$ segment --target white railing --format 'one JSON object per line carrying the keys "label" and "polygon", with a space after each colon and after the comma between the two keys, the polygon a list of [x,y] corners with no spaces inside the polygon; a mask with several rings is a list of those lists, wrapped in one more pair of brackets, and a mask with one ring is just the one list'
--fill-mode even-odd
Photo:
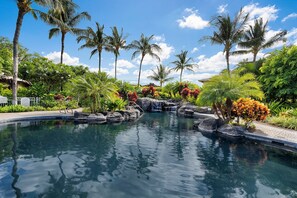
{"label": "white railing", "polygon": [[[26,97],[30,99],[30,106],[36,106],[40,104],[40,98],[38,97]],[[9,98],[7,98],[7,103],[0,103],[0,106],[12,105],[12,98],[7,97]],[[17,97],[18,104],[20,105],[21,103],[21,98],[24,98],[22,97]]]}

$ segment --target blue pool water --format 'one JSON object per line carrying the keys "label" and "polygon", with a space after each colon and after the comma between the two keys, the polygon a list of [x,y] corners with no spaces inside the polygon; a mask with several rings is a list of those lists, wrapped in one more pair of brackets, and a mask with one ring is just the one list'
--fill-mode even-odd
{"label": "blue pool water", "polygon": [[125,197],[135,197],[139,198],[154,197],[264,197],[297,197],[297,159],[295,155],[261,145],[245,142],[247,143],[236,144],[216,137],[212,138],[204,137],[201,133],[192,130],[193,120],[178,118],[173,114],[156,114],[145,114],[139,121],[112,125],[75,125],[71,122],[59,121],[24,122],[0,126],[0,197],[95,197],[106,197],[110,198]]}

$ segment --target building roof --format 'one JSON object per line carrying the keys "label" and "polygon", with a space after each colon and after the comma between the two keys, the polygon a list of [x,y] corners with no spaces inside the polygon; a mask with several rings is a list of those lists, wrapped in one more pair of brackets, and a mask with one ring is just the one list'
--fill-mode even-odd
{"label": "building roof", "polygon": [[[13,76],[0,75],[0,83],[3,83],[12,84]],[[32,85],[32,83],[28,81],[18,78],[17,80],[19,85],[20,84],[26,87],[28,87]]]}

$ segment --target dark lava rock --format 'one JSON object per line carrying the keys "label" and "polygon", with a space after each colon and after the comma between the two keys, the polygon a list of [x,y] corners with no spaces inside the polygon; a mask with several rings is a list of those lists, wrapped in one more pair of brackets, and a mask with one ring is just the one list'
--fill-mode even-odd
{"label": "dark lava rock", "polygon": [[228,124],[226,124],[218,128],[217,132],[221,134],[220,135],[225,137],[227,138],[236,139],[243,138],[246,130],[244,127],[240,126],[235,126]]}
{"label": "dark lava rock", "polygon": [[124,118],[121,113],[117,112],[108,112],[106,119],[108,121],[106,122],[115,123],[124,121]]}
{"label": "dark lava rock", "polygon": [[207,132],[212,133],[217,131],[218,126],[219,122],[218,124],[219,121],[217,119],[213,118],[207,118],[203,120],[202,120],[200,124],[198,126],[199,131],[203,132]]}

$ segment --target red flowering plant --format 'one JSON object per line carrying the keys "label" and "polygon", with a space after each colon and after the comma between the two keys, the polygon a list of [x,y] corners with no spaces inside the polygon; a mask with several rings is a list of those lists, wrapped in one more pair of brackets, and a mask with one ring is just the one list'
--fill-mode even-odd
{"label": "red flowering plant", "polygon": [[143,88],[142,91],[143,96],[146,97],[150,92],[148,88]]}
{"label": "red flowering plant", "polygon": [[150,85],[148,88],[146,87],[142,89],[142,93],[144,97],[148,96],[150,94],[152,96],[154,96],[156,91],[156,90],[153,85]]}
{"label": "red flowering plant", "polygon": [[55,100],[59,101],[64,99],[64,96],[61,94],[56,94],[54,97]]}
{"label": "red flowering plant", "polygon": [[234,102],[233,101],[232,111],[232,115],[239,118],[239,117],[243,119],[245,121],[246,127],[250,127],[249,126],[252,122],[253,121],[261,121],[265,120],[268,115],[269,115],[270,111],[267,106],[259,102],[249,98],[241,98]]}
{"label": "red flowering plant", "polygon": [[129,93],[128,91],[128,100],[134,102],[136,102],[138,98],[138,96],[136,92],[134,91],[135,92],[130,91]]}
{"label": "red flowering plant", "polygon": [[187,88],[185,88],[182,90],[180,95],[185,99],[190,96],[191,92],[191,90],[190,89],[186,87]]}
{"label": "red flowering plant", "polygon": [[190,95],[196,99],[197,99],[200,92],[201,91],[197,88],[195,88],[195,89],[191,91]]}

